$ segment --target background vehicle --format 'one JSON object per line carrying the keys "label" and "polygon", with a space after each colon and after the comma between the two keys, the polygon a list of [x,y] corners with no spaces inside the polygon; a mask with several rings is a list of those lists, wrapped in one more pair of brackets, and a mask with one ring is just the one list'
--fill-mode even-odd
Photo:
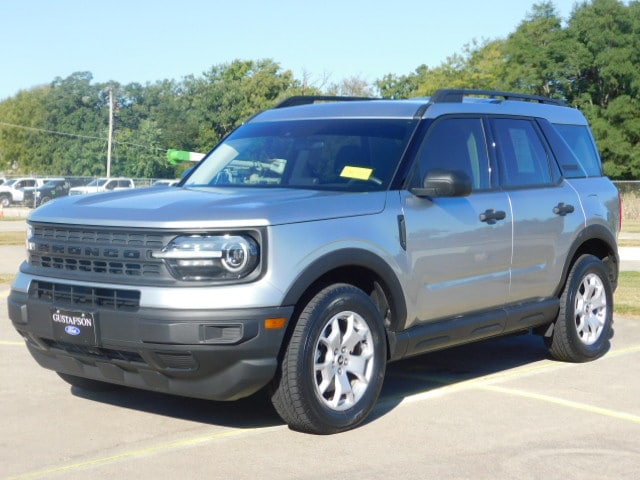
{"label": "background vehicle", "polygon": [[162,187],[173,186],[177,185],[180,181],[180,179],[160,179],[155,181],[154,181],[151,186],[154,187]]}
{"label": "background vehicle", "polygon": [[229,135],[192,170],[178,188],[141,189],[109,193],[90,199],[67,197],[34,210],[28,220],[28,261],[22,264],[8,299],[9,316],[38,363],[79,388],[103,388],[109,383],[215,400],[235,400],[268,387],[274,408],[293,429],[322,434],[339,432],[360,425],[375,405],[390,361],[500,335],[529,332],[542,336],[553,358],[583,363],[606,354],[612,334],[613,296],[618,276],[617,234],[620,226],[619,192],[605,176],[586,120],[580,112],[553,99],[507,92],[442,90],[429,99],[337,101],[324,97],[296,97],[257,115]]}
{"label": "background vehicle", "polygon": [[39,187],[28,187],[23,190],[24,196],[22,203],[27,206],[36,207],[46,203],[54,199],[68,195],[70,184],[69,180],[62,178],[57,179],[51,179]]}
{"label": "background vehicle", "polygon": [[7,180],[4,184],[0,185],[0,204],[3,207],[7,207],[13,203],[22,203],[24,195],[23,189],[29,187],[34,187],[44,184],[44,179],[37,179],[33,177],[24,177],[22,178],[18,178]]}
{"label": "background vehicle", "polygon": [[69,195],[75,195],[111,191],[115,191],[125,189],[136,188],[133,180],[129,178],[98,178],[84,186],[70,188]]}

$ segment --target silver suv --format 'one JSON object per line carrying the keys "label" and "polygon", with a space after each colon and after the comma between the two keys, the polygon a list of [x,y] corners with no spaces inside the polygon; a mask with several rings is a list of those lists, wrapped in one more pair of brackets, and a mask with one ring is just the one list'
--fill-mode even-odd
{"label": "silver suv", "polygon": [[612,334],[613,296],[618,274],[617,234],[620,220],[618,192],[602,172],[600,160],[584,116],[552,99],[502,92],[444,90],[430,97],[399,101],[296,97],[252,118],[217,145],[176,188],[121,191],[88,197],[67,197],[34,210],[28,221],[28,258],[14,281],[8,303],[10,318],[37,362],[77,387],[93,389],[115,384],[209,399],[231,400],[250,395],[266,386],[277,412],[293,429],[324,434],[342,431],[360,424],[376,403],[389,361],[486,338],[523,331],[540,335],[556,359],[579,362],[595,359],[606,352]]}

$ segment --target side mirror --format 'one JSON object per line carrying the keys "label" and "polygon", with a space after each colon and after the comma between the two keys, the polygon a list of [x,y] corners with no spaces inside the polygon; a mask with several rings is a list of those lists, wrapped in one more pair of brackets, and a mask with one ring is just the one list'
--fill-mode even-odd
{"label": "side mirror", "polygon": [[422,188],[410,188],[411,193],[419,197],[459,197],[468,196],[472,190],[472,185],[470,177],[464,172],[457,170],[432,170],[427,173],[424,178]]}

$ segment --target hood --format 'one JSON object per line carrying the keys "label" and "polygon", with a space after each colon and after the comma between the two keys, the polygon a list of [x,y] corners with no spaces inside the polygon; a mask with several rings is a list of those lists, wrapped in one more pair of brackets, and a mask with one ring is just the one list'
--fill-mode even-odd
{"label": "hood", "polygon": [[40,222],[103,226],[123,226],[157,228],[205,228],[254,227],[304,222],[333,218],[375,214],[384,209],[386,192],[373,192],[357,193],[294,189],[234,188],[183,188],[174,187],[161,189],[149,188],[135,189],[84,196],[68,196],[46,204],[32,212],[28,220]]}

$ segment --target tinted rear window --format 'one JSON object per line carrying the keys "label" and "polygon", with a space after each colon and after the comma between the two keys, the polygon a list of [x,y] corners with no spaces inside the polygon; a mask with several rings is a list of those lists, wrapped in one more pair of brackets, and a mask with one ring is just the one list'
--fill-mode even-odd
{"label": "tinted rear window", "polygon": [[579,125],[554,124],[555,129],[560,135],[571,152],[571,158],[565,158],[560,160],[562,170],[565,177],[574,178],[602,176],[602,172],[600,159],[592,137],[587,126]]}

